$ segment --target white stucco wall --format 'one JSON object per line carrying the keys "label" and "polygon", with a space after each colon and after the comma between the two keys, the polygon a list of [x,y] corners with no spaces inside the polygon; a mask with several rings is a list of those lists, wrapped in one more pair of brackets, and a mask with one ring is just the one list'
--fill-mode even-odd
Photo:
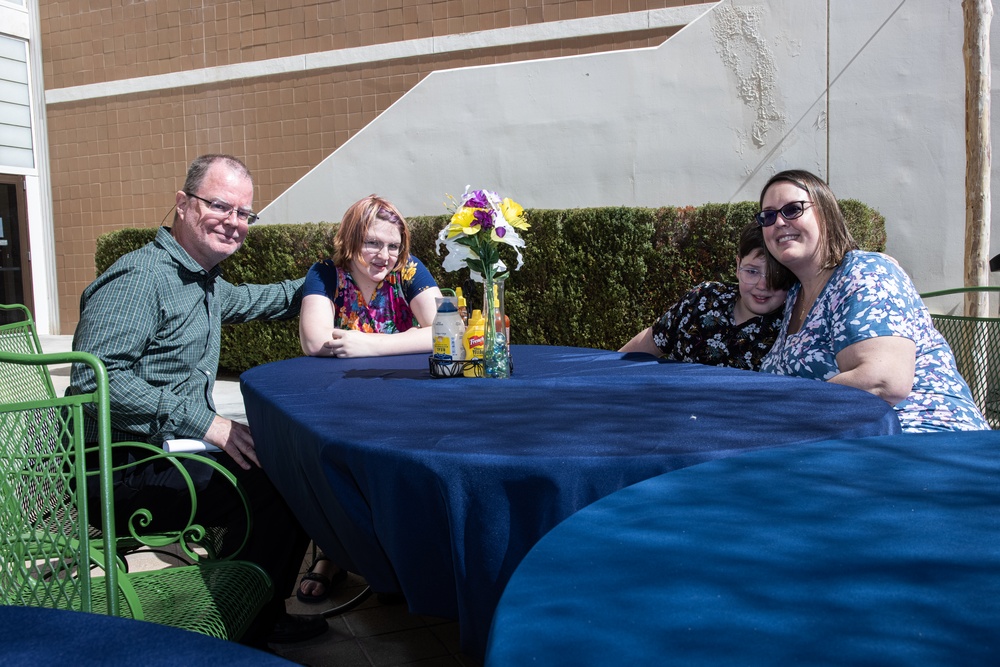
{"label": "white stucco wall", "polygon": [[[964,78],[961,3],[936,0],[725,0],[657,48],[435,72],[262,211],[269,222],[335,221],[357,199],[374,191],[394,201],[408,215],[441,213],[446,193],[459,194],[466,184],[495,189],[528,207],[555,208],[606,205],[686,205],[756,199],[766,178],[783,168],[807,168],[828,179],[838,197],[858,198],[887,216],[888,249],[911,274],[921,292],[963,284],[964,220]],[[1000,47],[996,20],[993,43]]]}
{"label": "white stucco wall", "polygon": [[922,291],[962,286],[964,280],[965,188],[963,21],[961,3],[920,0],[868,2],[832,3],[831,80],[830,141],[830,182],[836,193],[860,199],[877,207],[887,217],[888,253],[898,258]]}

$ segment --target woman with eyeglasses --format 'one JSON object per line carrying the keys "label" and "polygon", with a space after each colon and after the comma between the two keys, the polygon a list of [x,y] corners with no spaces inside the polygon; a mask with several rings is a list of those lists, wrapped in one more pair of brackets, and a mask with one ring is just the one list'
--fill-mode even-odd
{"label": "woman with eyeglasses", "polygon": [[[300,314],[300,343],[304,354],[311,356],[358,357],[430,352],[432,348],[432,324],[436,314],[436,298],[442,295],[434,279],[420,260],[409,254],[410,236],[406,221],[393,204],[373,194],[355,203],[346,211],[336,234],[334,258],[313,264],[306,277]],[[331,591],[345,581],[347,573],[320,553],[301,580],[295,596],[302,602],[318,603],[328,598]]]}
{"label": "woman with eyeglasses", "polygon": [[358,357],[430,352],[432,348],[432,326],[436,313],[436,298],[442,295],[434,279],[420,260],[409,254],[410,234],[405,220],[393,204],[373,194],[353,204],[345,214],[336,235],[334,258],[313,264],[305,280],[300,318],[300,343],[304,354],[311,356]]}
{"label": "woman with eyeglasses", "polygon": [[947,430],[984,430],[989,429],[957,367],[950,347],[931,322],[930,316],[909,277],[894,259],[884,254],[859,250],[849,231],[834,194],[823,180],[806,171],[792,170],[773,175],[762,190],[757,221],[763,229],[768,252],[795,275],[799,282],[789,292],[779,336],[760,368],[765,372],[819,379],[864,389],[893,405],[904,432]]}
{"label": "woman with eyeglasses", "polygon": [[737,250],[737,285],[711,281],[698,284],[676,303],[652,326],[639,333],[622,348],[620,352],[643,352],[679,361],[756,370],[777,336],[785,297],[793,278],[787,270],[767,255],[761,230],[756,223],[751,223],[742,231]]}

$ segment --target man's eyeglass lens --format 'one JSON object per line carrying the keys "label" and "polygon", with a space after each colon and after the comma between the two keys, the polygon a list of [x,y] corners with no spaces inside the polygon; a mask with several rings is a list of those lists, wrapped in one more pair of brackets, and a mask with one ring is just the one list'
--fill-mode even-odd
{"label": "man's eyeglass lens", "polygon": [[212,214],[222,218],[227,218],[235,209],[238,220],[252,224],[258,220],[259,215],[243,209],[239,209],[228,203],[220,200],[209,200],[191,193],[184,193],[187,195],[205,203],[208,207]]}
{"label": "man's eyeglass lens", "polygon": [[772,209],[762,211],[756,215],[756,221],[762,227],[769,227],[775,223],[779,214],[786,220],[791,220],[800,217],[807,208],[812,205],[812,202],[800,201],[791,202],[776,210]]}

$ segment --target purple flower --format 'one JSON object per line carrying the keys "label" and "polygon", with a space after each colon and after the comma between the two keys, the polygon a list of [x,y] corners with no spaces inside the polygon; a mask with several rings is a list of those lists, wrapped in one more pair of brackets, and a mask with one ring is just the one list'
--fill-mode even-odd
{"label": "purple flower", "polygon": [[506,227],[499,227],[494,230],[494,231],[497,237],[502,239],[505,235],[507,230]]}
{"label": "purple flower", "polygon": [[493,228],[493,217],[492,210],[476,209],[473,213],[474,218],[483,230],[489,230]]}
{"label": "purple flower", "polygon": [[469,207],[478,208],[489,208],[489,203],[485,193],[483,190],[476,190],[471,193],[469,198],[465,201],[464,205]]}

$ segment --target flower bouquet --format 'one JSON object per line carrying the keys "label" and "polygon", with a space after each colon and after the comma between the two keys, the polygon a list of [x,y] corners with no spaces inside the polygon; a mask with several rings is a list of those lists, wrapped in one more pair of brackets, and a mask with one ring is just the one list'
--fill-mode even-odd
{"label": "flower bouquet", "polygon": [[483,315],[485,322],[483,360],[485,376],[502,378],[509,376],[509,355],[502,310],[498,321],[496,303],[502,304],[502,285],[509,272],[499,253],[500,243],[514,247],[517,258],[516,270],[523,265],[521,250],[526,244],[517,231],[529,229],[524,210],[519,204],[508,198],[501,199],[497,193],[485,190],[472,190],[468,186],[458,202],[451,197],[452,203],[449,207],[453,214],[449,224],[438,234],[436,251],[441,254],[441,245],[448,251],[441,266],[447,271],[455,271],[467,266],[473,278],[484,283]]}

